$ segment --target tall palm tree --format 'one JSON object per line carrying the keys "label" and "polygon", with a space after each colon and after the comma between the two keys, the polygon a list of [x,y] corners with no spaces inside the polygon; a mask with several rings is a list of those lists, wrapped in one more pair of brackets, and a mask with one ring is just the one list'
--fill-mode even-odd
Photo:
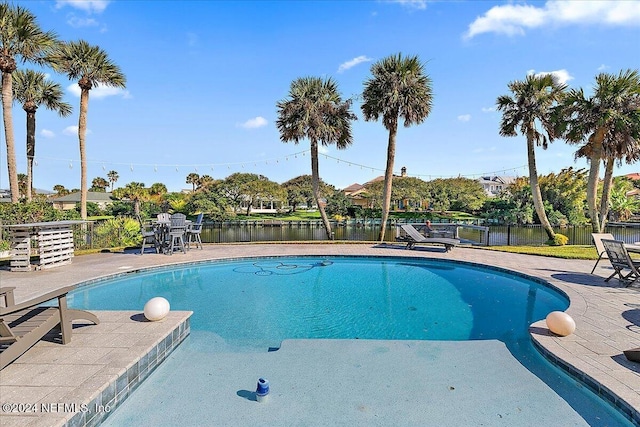
{"label": "tall palm tree", "polygon": [[63,89],[59,84],[47,79],[44,73],[31,70],[18,70],[13,73],[13,95],[15,100],[21,104],[27,116],[26,125],[27,180],[27,201],[32,201],[33,175],[33,165],[35,153],[36,137],[36,112],[40,105],[44,105],[48,109],[56,112],[63,117],[70,115],[72,111],[71,105],[63,101]]}
{"label": "tall palm tree", "polygon": [[[550,74],[543,75],[528,75],[524,81],[514,81],[507,84],[513,95],[503,95],[497,98],[497,109],[503,112],[500,127],[500,136],[514,137],[518,135],[518,130],[526,136],[529,173],[529,177],[534,207],[541,224],[550,240],[555,239],[555,233],[546,215],[538,181],[538,175],[535,156],[535,146],[541,146],[544,150],[554,138],[552,116],[553,108],[562,98],[567,86],[560,83]],[[541,125],[546,135],[537,129],[537,124]]]}
{"label": "tall palm tree", "polygon": [[118,66],[109,59],[107,53],[97,46],[93,46],[83,40],[75,42],[67,42],[58,44],[54,52],[49,58],[51,64],[56,71],[67,74],[70,80],[77,80],[81,90],[78,132],[81,169],[81,218],[86,220],[87,214],[86,204],[87,200],[87,190],[86,139],[87,117],[90,90],[98,84],[113,87],[122,88],[126,87],[126,78]]}
{"label": "tall palm tree", "polygon": [[397,129],[401,118],[404,122],[404,127],[422,123],[431,112],[433,95],[431,78],[424,72],[424,66],[417,56],[404,56],[400,53],[385,58],[373,64],[371,68],[372,77],[365,81],[364,85],[362,110],[366,121],[377,120],[381,117],[383,125],[389,132],[383,196],[382,215],[382,226],[379,237],[380,241],[384,241],[391,199],[393,172],[395,157]]}
{"label": "tall palm tree", "polygon": [[107,173],[108,181],[110,182],[111,190],[113,192],[114,184],[119,178],[119,175],[117,171],[113,170],[112,170]]}
{"label": "tall palm tree", "polygon": [[[606,215],[610,202],[610,192],[612,181],[614,161],[623,159],[630,163],[636,161],[640,155],[640,75],[638,71],[629,69],[616,75],[605,73],[597,74],[593,95],[587,98],[582,89],[571,89],[560,107],[556,125],[558,133],[570,143],[582,143],[575,156],[588,156],[590,165],[587,188],[587,204],[593,232],[603,232],[606,221]],[[597,197],[601,161],[605,161],[605,178],[603,184],[603,191],[599,212]]]}
{"label": "tall palm tree", "polygon": [[3,120],[7,150],[7,165],[12,203],[18,202],[19,194],[17,169],[12,114],[13,92],[12,83],[12,75],[17,69],[17,58],[27,61],[38,63],[44,63],[43,57],[46,53],[56,42],[56,35],[52,32],[43,32],[37,23],[36,18],[31,12],[21,6],[12,6],[4,1],[0,6],[0,65],[2,92],[2,102]]}
{"label": "tall palm tree", "polygon": [[189,173],[186,178],[186,183],[188,184],[192,184],[192,192],[195,192],[196,188],[196,186],[198,183],[200,178],[199,174],[195,173]]}
{"label": "tall palm tree", "polygon": [[294,80],[291,84],[288,98],[282,100],[277,103],[278,117],[276,124],[279,131],[281,141],[286,142],[293,141],[296,145],[301,140],[307,138],[310,142],[312,181],[313,192],[328,238],[333,238],[330,224],[324,206],[320,201],[321,196],[319,182],[318,143],[324,146],[335,144],[338,149],[346,149],[352,142],[351,120],[357,120],[356,116],[351,112],[351,100],[343,101],[336,82],[330,78],[326,79],[315,77],[305,77]]}

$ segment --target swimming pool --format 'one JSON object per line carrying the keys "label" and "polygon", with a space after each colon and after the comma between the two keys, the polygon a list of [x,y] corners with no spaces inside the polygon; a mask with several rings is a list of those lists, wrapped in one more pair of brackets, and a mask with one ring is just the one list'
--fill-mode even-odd
{"label": "swimming pool", "polygon": [[[70,306],[92,309],[140,310],[146,301],[155,296],[163,296],[170,301],[172,309],[195,311],[191,321],[192,338],[176,352],[176,361],[170,360],[164,363],[183,364],[185,359],[199,360],[206,366],[203,354],[216,358],[215,353],[265,352],[279,348],[284,339],[421,340],[440,341],[500,340],[514,358],[543,381],[591,425],[630,425],[620,414],[572,379],[546,362],[531,345],[527,325],[545,317],[551,310],[565,310],[569,303],[563,295],[539,283],[501,271],[454,262],[414,259],[349,257],[256,259],[217,262],[131,274],[115,280],[81,288],[70,296]],[[138,394],[134,394],[107,422],[129,411],[141,416],[135,402]],[[173,368],[163,374],[163,366],[144,383],[163,380],[161,375],[172,375]]]}

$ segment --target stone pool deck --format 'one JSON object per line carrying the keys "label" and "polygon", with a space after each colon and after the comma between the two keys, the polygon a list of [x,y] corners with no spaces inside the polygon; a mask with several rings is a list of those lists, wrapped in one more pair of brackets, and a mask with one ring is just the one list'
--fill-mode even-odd
{"label": "stone pool deck", "polygon": [[[627,361],[621,351],[640,346],[640,288],[623,288],[617,280],[603,281],[611,272],[610,264],[602,260],[594,275],[589,274],[595,261],[567,260],[497,252],[475,248],[459,247],[447,253],[440,248],[423,246],[411,251],[405,250],[403,245],[354,243],[311,244],[291,243],[287,244],[257,244],[205,245],[204,250],[192,250],[185,254],[179,253],[169,256],[150,253],[141,256],[136,253],[104,253],[75,257],[71,264],[48,270],[25,272],[0,271],[0,285],[16,287],[15,294],[17,303],[57,288],[147,268],[177,263],[191,263],[213,259],[287,255],[340,255],[403,256],[450,259],[504,268],[543,279],[565,292],[572,301],[567,311],[577,323],[576,333],[568,337],[556,337],[549,334],[543,320],[531,326],[531,334],[538,346],[559,364],[580,376],[593,388],[610,399],[640,425],[640,364]],[[164,341],[171,332],[188,318],[188,313],[173,312],[166,322],[158,323],[138,322],[134,312],[96,312],[102,323],[97,326],[74,328],[74,338],[71,344],[64,346],[43,341],[30,350],[16,362],[0,372],[0,403],[51,403],[51,386],[58,376],[66,392],[56,400],[63,403],[89,404],[97,397],[110,392],[108,379],[122,374],[122,370],[139,362],[144,351]],[[46,414],[20,414],[0,412],[0,425],[63,425],[71,419],[68,413]],[[85,360],[98,360],[113,351],[114,359],[122,359],[123,366],[100,373],[95,367],[87,368]],[[132,343],[140,352],[114,349],[104,337],[109,328],[122,331],[122,341]],[[63,359],[67,362],[69,371],[65,373],[48,362]],[[131,336],[145,337],[136,345]],[[83,380],[66,381],[77,376]],[[76,425],[77,417],[70,425]]]}

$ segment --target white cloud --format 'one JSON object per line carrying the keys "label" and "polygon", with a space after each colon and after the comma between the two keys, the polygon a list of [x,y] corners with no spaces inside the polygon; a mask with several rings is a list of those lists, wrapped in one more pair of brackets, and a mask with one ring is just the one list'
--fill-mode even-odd
{"label": "white cloud", "polygon": [[[89,93],[90,99],[100,99],[105,98],[111,96],[120,96],[125,99],[133,98],[129,91],[121,88],[110,87],[103,84],[98,84],[91,89]],[[81,90],[78,84],[74,83],[67,87],[67,90],[77,97],[80,97]]]}
{"label": "white cloud", "polygon": [[329,151],[328,147],[321,144],[319,144],[318,147],[318,153],[321,154],[328,154],[329,152]]}
{"label": "white cloud", "polygon": [[67,23],[72,27],[77,28],[85,27],[98,26],[99,24],[95,19],[91,18],[80,18],[74,15],[72,15],[67,19]]}
{"label": "white cloud", "polygon": [[55,137],[55,133],[52,131],[47,129],[43,129],[40,131],[40,135],[45,138],[53,138]]}
{"label": "white cloud", "polygon": [[556,78],[559,83],[566,84],[570,80],[574,79],[574,77],[570,75],[568,71],[564,69],[552,71],[549,72],[545,71],[535,72],[535,70],[529,70],[526,74],[533,74],[536,76],[541,76],[550,74]]}
{"label": "white cloud", "polygon": [[[70,136],[78,136],[78,127],[77,125],[73,125],[67,127],[63,129],[62,133],[65,135]],[[86,134],[88,135],[92,133],[91,129],[86,129]]]}
{"label": "white cloud", "polygon": [[423,10],[426,9],[427,1],[428,0],[391,0],[391,2],[400,4],[403,6],[415,9]]}
{"label": "white cloud", "polygon": [[482,106],[481,111],[486,113],[491,112],[495,112],[496,110],[496,108],[494,107],[483,107]]}
{"label": "white cloud", "polygon": [[61,8],[67,6],[69,6],[73,8],[82,10],[89,13],[100,13],[104,11],[110,2],[110,0],[56,0],[56,8]]}
{"label": "white cloud", "polygon": [[345,62],[341,64],[340,65],[338,69],[338,73],[341,73],[361,63],[366,62],[372,61],[372,58],[368,58],[367,56],[363,55],[357,57]]}
{"label": "white cloud", "polygon": [[610,68],[608,65],[602,64],[596,69],[599,71],[604,71]]}
{"label": "white cloud", "polygon": [[640,2],[625,0],[549,0],[541,7],[509,4],[492,7],[482,16],[471,23],[464,37],[469,39],[483,33],[495,33],[510,36],[525,34],[525,30],[544,26],[580,24],[592,24],[617,26],[621,25],[640,26]]}
{"label": "white cloud", "polygon": [[467,122],[471,120],[471,115],[469,114],[465,114],[463,115],[459,115],[457,118],[458,120],[463,122]]}
{"label": "white cloud", "polygon": [[267,125],[268,121],[264,118],[260,116],[256,117],[248,120],[239,126],[248,129],[253,129],[262,127]]}

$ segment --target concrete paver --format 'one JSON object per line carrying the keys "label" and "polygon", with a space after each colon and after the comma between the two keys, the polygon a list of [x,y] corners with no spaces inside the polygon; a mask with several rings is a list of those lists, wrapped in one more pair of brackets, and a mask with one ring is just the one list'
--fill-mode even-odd
{"label": "concrete paver", "polygon": [[[422,247],[409,251],[398,245],[383,245],[368,243],[332,244],[251,244],[205,245],[203,250],[190,250],[187,254],[177,253],[171,256],[151,254],[139,255],[132,253],[104,253],[74,257],[71,264],[48,270],[25,272],[0,271],[0,285],[15,286],[16,302],[23,301],[60,287],[99,279],[105,277],[175,263],[190,263],[216,259],[266,256],[325,255],[406,256],[456,260],[507,269],[545,280],[568,295],[572,305],[566,310],[578,324],[575,333],[568,337],[558,337],[550,334],[543,320],[531,326],[532,337],[541,349],[557,359],[559,364],[571,367],[588,380],[595,380],[603,390],[608,390],[620,399],[640,420],[640,364],[627,361],[621,353],[625,348],[640,347],[640,289],[632,287],[624,288],[615,278],[606,284],[603,279],[612,272],[607,263],[601,261],[594,275],[589,274],[594,262],[586,260],[568,260],[498,252],[473,248],[459,247],[448,253],[437,247]],[[11,370],[18,369],[18,365],[47,366],[50,358],[62,357],[78,364],[78,375],[83,376],[85,384],[89,382],[92,362],[104,363],[103,369],[113,369],[114,364],[126,362],[127,356],[118,345],[135,346],[136,342],[127,338],[111,341],[102,335],[88,339],[78,332],[93,329],[89,327],[74,330],[73,346],[78,355],[60,345],[41,342],[23,356],[19,363],[15,363],[0,373],[0,388],[16,383]],[[119,317],[118,312],[98,312],[105,328],[115,328],[125,337],[133,335],[130,322],[122,322],[117,326],[103,319]],[[37,384],[31,368],[17,376]],[[45,355],[42,350],[48,345],[60,352],[59,356]],[[58,386],[69,396],[74,393],[64,388],[78,386],[72,381]],[[50,392],[51,384],[40,384],[39,396]],[[150,330],[145,339],[152,340],[155,332]],[[10,417],[9,426],[16,421],[14,417]],[[93,376],[104,375],[98,369]],[[139,324],[146,328],[156,324]]]}

